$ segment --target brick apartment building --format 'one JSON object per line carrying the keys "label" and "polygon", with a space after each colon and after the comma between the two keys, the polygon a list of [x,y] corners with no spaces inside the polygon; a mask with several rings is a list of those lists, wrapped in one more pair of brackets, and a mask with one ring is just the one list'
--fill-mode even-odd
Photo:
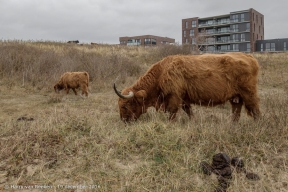
{"label": "brick apartment building", "polygon": [[264,17],[262,14],[251,8],[246,10],[231,12],[229,14],[213,16],[209,17],[201,18],[197,17],[182,19],[182,44],[190,44],[195,45],[195,48],[201,51],[206,52],[229,52],[233,51],[238,52],[252,52],[256,51],[256,40],[264,40]]}
{"label": "brick apartment building", "polygon": [[124,37],[119,37],[120,45],[135,46],[150,46],[161,45],[166,44],[175,43],[175,39],[170,38],[166,37],[155,36],[151,35],[142,35],[144,36],[140,36]]}

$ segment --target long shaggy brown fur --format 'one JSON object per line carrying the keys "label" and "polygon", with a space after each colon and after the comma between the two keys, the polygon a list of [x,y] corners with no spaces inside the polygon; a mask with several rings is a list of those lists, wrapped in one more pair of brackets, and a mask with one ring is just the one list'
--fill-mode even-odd
{"label": "long shaggy brown fur", "polygon": [[[260,113],[259,106],[259,100],[257,90],[257,85],[259,66],[257,60],[250,55],[242,53],[229,53],[225,54],[190,55],[186,56],[181,55],[169,56],[155,64],[148,70],[144,76],[140,77],[136,83],[122,91],[123,96],[131,91],[135,94],[132,99],[119,99],[120,117],[125,120],[136,119],[151,106],[162,109],[170,113],[170,119],[174,119],[175,115],[180,107],[191,117],[191,108],[190,104],[197,104],[205,106],[213,106],[230,101],[232,106],[233,120],[236,121],[239,119],[242,106],[244,104],[248,114],[256,119]],[[122,106],[126,106],[124,109]]]}
{"label": "long shaggy brown fur", "polygon": [[86,72],[65,72],[60,78],[60,80],[55,84],[54,88],[55,92],[59,92],[60,90],[65,89],[67,94],[69,93],[70,88],[72,89],[75,94],[76,96],[77,94],[77,93],[76,89],[81,88],[82,90],[82,95],[85,94],[87,98],[88,94],[89,78],[89,74]]}

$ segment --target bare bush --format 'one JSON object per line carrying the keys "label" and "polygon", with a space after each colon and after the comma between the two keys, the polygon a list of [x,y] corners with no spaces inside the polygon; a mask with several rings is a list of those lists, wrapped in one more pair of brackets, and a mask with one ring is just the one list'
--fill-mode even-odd
{"label": "bare bush", "polygon": [[[15,41],[17,42],[3,43],[0,46],[0,74],[3,79],[13,79],[16,84],[29,85],[42,89],[52,85],[65,71],[87,71],[90,75],[91,80],[100,83],[104,80],[108,80],[115,79],[118,75],[122,78],[129,76],[136,76],[140,73],[141,69],[140,65],[137,62],[137,60],[132,60],[125,54],[113,51],[113,47],[105,47],[105,53],[96,51],[85,52],[85,49],[79,49],[79,45],[68,45],[64,46],[58,43],[52,44],[49,42],[48,44],[44,43],[41,44],[32,42],[28,43]],[[89,49],[93,50],[90,45]]]}

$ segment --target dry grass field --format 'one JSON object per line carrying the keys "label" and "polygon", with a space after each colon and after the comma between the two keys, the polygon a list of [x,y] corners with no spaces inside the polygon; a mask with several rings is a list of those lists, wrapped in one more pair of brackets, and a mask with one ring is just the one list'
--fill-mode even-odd
{"label": "dry grass field", "polygon": [[[193,106],[194,118],[190,120],[183,111],[179,113],[175,122],[169,122],[166,114],[150,109],[137,122],[127,125],[120,121],[117,101],[119,97],[113,92],[112,85],[116,79],[119,90],[130,85],[154,63],[167,55],[178,54],[189,54],[189,47],[179,46],[169,46],[153,48],[111,46],[107,45],[74,45],[57,42],[40,42],[0,41],[0,189],[20,191],[30,188],[29,191],[38,191],[46,186],[46,191],[95,191],[132,192],[157,191],[170,192],[213,191],[218,182],[215,175],[205,176],[199,167],[201,161],[211,162],[213,155],[223,151],[231,157],[242,157],[246,169],[258,174],[261,180],[256,181],[248,180],[243,173],[234,173],[228,191],[255,192],[288,191],[288,53],[268,54],[253,54],[258,60],[261,66],[259,77],[259,86],[261,117],[257,122],[249,118],[243,109],[239,123],[234,124],[230,122],[231,108],[229,104],[212,108]],[[64,71],[87,71],[90,75],[89,98],[76,97],[71,90],[68,96],[63,91],[59,94],[54,93],[53,87]]]}

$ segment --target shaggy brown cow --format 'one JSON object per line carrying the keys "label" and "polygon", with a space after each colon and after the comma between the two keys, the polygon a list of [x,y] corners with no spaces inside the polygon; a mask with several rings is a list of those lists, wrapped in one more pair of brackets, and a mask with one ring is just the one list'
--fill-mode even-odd
{"label": "shaggy brown cow", "polygon": [[70,88],[72,89],[76,96],[77,94],[77,93],[76,89],[80,87],[82,90],[82,95],[85,94],[87,98],[88,94],[89,75],[87,72],[65,72],[60,78],[60,80],[55,84],[54,88],[55,92],[59,93],[60,90],[65,89],[67,94],[69,93]]}
{"label": "shaggy brown cow", "polygon": [[124,121],[136,120],[142,114],[146,112],[148,107],[155,106],[156,110],[160,109],[170,113],[170,120],[174,119],[177,112],[180,107],[187,113],[190,118],[191,114],[191,104],[197,104],[203,106],[213,106],[223,104],[228,101],[232,104],[233,121],[238,121],[243,103],[247,111],[247,114],[255,119],[259,116],[260,112],[259,107],[259,100],[257,90],[257,85],[259,66],[257,60],[250,55],[242,53],[227,53],[225,54],[215,54],[193,55],[185,56],[181,55],[169,56],[158,62],[149,69],[144,76],[140,77],[134,85],[126,88],[120,93],[116,88],[115,83],[114,84],[115,93],[120,97],[118,102],[120,113],[120,118]]}

